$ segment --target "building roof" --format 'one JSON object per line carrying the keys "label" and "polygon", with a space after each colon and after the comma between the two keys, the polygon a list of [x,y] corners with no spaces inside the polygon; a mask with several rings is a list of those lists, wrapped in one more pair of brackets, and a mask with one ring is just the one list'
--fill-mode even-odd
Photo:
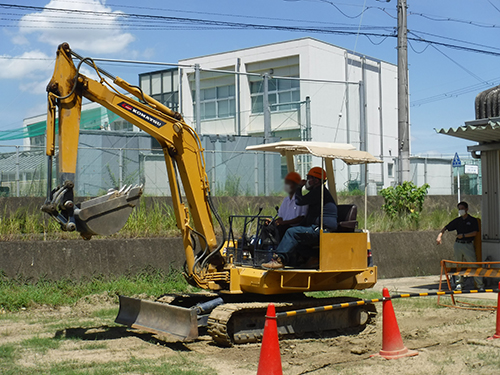
{"label": "building roof", "polygon": [[[37,169],[41,171],[46,162],[45,153],[43,149],[37,151],[23,151],[19,153],[19,170],[22,172],[33,172],[37,170]],[[10,153],[4,153],[0,154],[0,173],[9,173],[16,172],[17,166],[16,167],[17,157],[15,151]]]}
{"label": "building roof", "polygon": [[297,141],[284,141],[280,142],[249,146],[245,150],[254,151],[259,151],[278,152],[282,155],[288,153],[292,153],[293,155],[302,154],[310,154],[319,157],[331,159],[339,159],[350,165],[356,164],[379,163],[383,162],[366,151],[360,151],[350,144],[331,143],[323,142]]}
{"label": "building roof", "polygon": [[483,119],[466,122],[464,126],[446,129],[447,128],[435,129],[438,134],[443,134],[480,143],[495,143],[500,142],[500,117],[495,117],[497,118]]}
{"label": "building roof", "polygon": [[180,59],[179,62],[203,58],[211,56],[214,56],[241,51],[249,50],[264,47],[301,41],[308,40],[313,41],[337,48],[342,49],[352,54],[360,57],[364,57],[369,60],[376,62],[382,62],[386,63],[390,65],[396,66],[397,65],[377,58],[375,58],[346,48],[330,43],[311,37],[304,37],[300,38],[271,43],[264,44],[245,48],[241,48],[233,50],[226,51],[204,55],[197,56],[186,58]]}

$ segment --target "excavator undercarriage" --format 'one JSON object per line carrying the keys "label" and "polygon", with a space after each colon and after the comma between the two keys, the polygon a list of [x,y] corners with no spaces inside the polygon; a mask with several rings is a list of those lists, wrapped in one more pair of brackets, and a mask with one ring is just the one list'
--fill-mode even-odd
{"label": "excavator undercarriage", "polygon": [[[115,321],[133,328],[154,333],[167,340],[191,341],[204,334],[209,334],[217,345],[228,346],[261,341],[263,333],[266,309],[270,302],[274,303],[278,312],[353,301],[358,299],[347,297],[317,298],[309,297],[301,293],[283,296],[239,295],[208,293],[186,295],[182,294],[164,295],[156,301],[148,301],[120,296],[120,311]],[[278,319],[278,332],[281,337],[331,336],[341,334],[353,334],[361,332],[370,323],[377,313],[374,305],[366,305],[346,309],[326,311],[308,315],[300,315]]]}

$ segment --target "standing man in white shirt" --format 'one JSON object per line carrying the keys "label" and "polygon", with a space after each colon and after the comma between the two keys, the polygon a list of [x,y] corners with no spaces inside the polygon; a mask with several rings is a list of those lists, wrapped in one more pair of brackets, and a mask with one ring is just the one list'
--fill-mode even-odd
{"label": "standing man in white shirt", "polygon": [[301,176],[296,172],[289,172],[284,179],[284,189],[288,196],[284,198],[278,212],[278,217],[275,221],[281,237],[283,236],[287,229],[293,226],[300,226],[308,212],[308,206],[306,205],[301,206],[296,204],[295,193],[301,186]]}

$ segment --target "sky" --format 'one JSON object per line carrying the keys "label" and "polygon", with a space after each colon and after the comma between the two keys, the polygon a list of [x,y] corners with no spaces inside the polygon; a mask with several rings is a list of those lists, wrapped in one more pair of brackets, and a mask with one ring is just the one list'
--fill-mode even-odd
{"label": "sky", "polygon": [[[373,32],[393,34],[396,23],[396,1],[356,0],[190,0],[176,1],[144,0],[140,2],[128,0],[43,0],[6,0],[6,4],[11,4],[105,12],[112,12],[107,17],[69,14],[64,18],[47,10],[0,7],[0,26],[2,34],[0,41],[0,132],[21,127],[23,118],[46,112],[45,87],[52,73],[56,46],[65,41],[77,52],[85,56],[169,62],[176,62],[181,59],[309,36],[393,63],[397,63],[396,38],[371,37],[371,41],[363,35],[345,35],[277,30],[233,29],[202,30],[175,23],[156,28],[152,20],[132,21],[126,15],[143,14],[261,24],[317,27],[346,26],[355,31],[368,26],[390,28],[369,30]],[[410,41],[409,50],[410,110],[412,154],[440,154],[465,153],[468,142],[435,133],[434,128],[462,126],[465,121],[474,120],[474,98],[480,92],[491,86],[500,84],[499,57]],[[488,45],[493,51],[500,52],[500,0],[408,0],[408,28],[412,36],[485,50]],[[132,83],[137,83],[139,73],[154,69],[141,66],[106,63],[99,63],[102,67]],[[444,100],[422,100],[446,93]],[[461,95],[453,94],[456,90],[471,91]]]}

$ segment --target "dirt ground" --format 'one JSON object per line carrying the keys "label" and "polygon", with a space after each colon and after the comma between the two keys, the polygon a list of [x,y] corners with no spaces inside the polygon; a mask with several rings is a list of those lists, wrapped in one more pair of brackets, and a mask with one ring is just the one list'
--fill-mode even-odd
{"label": "dirt ground", "polygon": [[[219,348],[212,344],[208,336],[201,337],[198,341],[187,343],[170,343],[158,340],[152,335],[127,329],[112,322],[118,310],[113,298],[106,295],[86,297],[74,306],[55,309],[41,307],[16,313],[0,312],[0,373],[50,373],[65,374],[94,373],[105,374],[109,373],[228,374],[252,375],[256,373],[261,344],[250,344],[227,348]],[[390,361],[369,356],[381,350],[381,312],[373,324],[356,336],[343,336],[315,339],[289,339],[280,341],[284,374],[368,374],[500,374],[500,340],[485,340],[495,332],[495,313],[491,311],[476,311],[447,308],[435,308],[435,299],[395,301],[395,308],[403,339],[407,347],[420,351],[417,357]],[[155,365],[162,363],[169,365],[160,371]],[[126,367],[112,367],[111,363],[119,363]]]}

